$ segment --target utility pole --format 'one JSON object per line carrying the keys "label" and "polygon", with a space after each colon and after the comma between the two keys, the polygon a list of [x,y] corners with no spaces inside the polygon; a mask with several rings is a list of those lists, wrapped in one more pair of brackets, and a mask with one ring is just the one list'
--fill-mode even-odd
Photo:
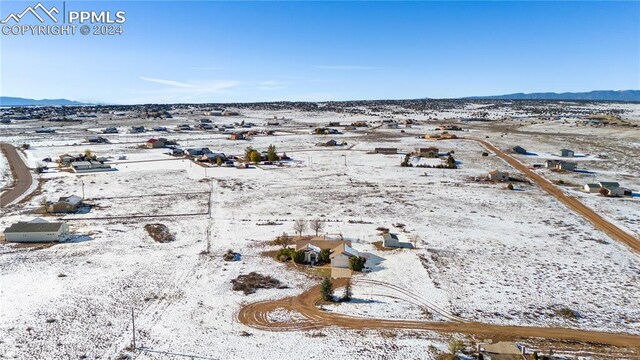
{"label": "utility pole", "polygon": [[132,317],[132,338],[133,352],[137,351],[136,350],[136,346],[135,329],[135,321],[134,310],[132,307],[131,311]]}

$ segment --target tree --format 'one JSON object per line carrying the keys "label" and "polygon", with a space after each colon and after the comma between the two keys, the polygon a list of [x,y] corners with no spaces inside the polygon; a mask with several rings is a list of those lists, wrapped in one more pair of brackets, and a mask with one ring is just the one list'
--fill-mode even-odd
{"label": "tree", "polygon": [[301,237],[303,233],[307,226],[307,222],[303,219],[299,219],[294,222],[294,231]]}
{"label": "tree", "polygon": [[330,261],[330,249],[322,249],[319,255],[319,258],[320,262],[325,263],[329,263]]}
{"label": "tree", "polygon": [[316,218],[317,219],[314,219],[309,222],[310,227],[314,232],[315,230],[315,236],[317,237],[320,230],[322,230],[324,226],[324,224],[320,219]]}
{"label": "tree", "polygon": [[349,258],[349,267],[351,270],[359,272],[363,269],[366,262],[366,258],[357,256],[352,256],[354,257]]}
{"label": "tree", "polygon": [[347,278],[347,282],[345,286],[344,292],[342,297],[342,301],[349,301],[352,299],[352,295],[351,280]]}
{"label": "tree", "polygon": [[249,161],[251,157],[251,155],[255,150],[250,146],[246,148],[245,147],[245,151],[244,156],[245,160]]}
{"label": "tree", "polygon": [[449,343],[449,349],[452,355],[457,355],[455,354],[464,350],[464,345],[461,340],[451,340]]}
{"label": "tree", "polygon": [[293,240],[291,237],[290,238],[286,232],[282,232],[284,233],[280,236],[278,236],[274,242],[274,244],[279,245],[281,245],[283,248],[284,249],[288,247],[289,245],[293,244]]}
{"label": "tree", "polygon": [[410,158],[410,154],[406,154],[405,157],[401,163],[401,167],[409,167],[412,165],[409,162]]}
{"label": "tree", "polygon": [[269,161],[276,161],[278,160],[278,156],[277,154],[275,145],[271,144],[270,144],[267,150],[267,157]]}
{"label": "tree", "polygon": [[305,254],[304,250],[299,250],[294,253],[293,260],[296,264],[300,264],[304,263],[305,258]]}
{"label": "tree", "polygon": [[256,150],[254,150],[250,155],[250,160],[256,164],[259,163],[262,159],[262,157],[260,153]]}
{"label": "tree", "polygon": [[538,353],[534,351],[529,357],[530,360],[538,360],[539,358]]}
{"label": "tree", "polygon": [[454,157],[451,155],[449,155],[447,159],[447,167],[452,169],[456,169],[457,167]]}
{"label": "tree", "polygon": [[322,299],[325,301],[333,301],[333,293],[334,293],[332,281],[327,277],[322,281],[321,286],[321,291]]}
{"label": "tree", "polygon": [[512,183],[509,183],[507,187],[508,190],[514,190],[514,187]]}
{"label": "tree", "polygon": [[84,153],[85,158],[90,159],[93,157],[93,154],[90,149],[86,149]]}
{"label": "tree", "polygon": [[222,159],[221,157],[217,157],[216,160],[216,162],[217,166],[221,166],[222,164]]}

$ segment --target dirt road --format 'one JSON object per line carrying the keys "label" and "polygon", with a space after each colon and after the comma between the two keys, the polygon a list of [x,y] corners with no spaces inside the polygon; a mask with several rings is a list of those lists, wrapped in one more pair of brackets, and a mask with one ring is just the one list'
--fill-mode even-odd
{"label": "dirt road", "polygon": [[30,170],[20,157],[15,147],[7,143],[0,143],[0,149],[7,159],[14,177],[14,186],[1,194],[0,197],[0,208],[4,207],[19,197],[29,189],[32,184],[32,178]]}
{"label": "dirt road", "polygon": [[[460,333],[473,335],[479,338],[490,338],[496,340],[520,340],[528,338],[541,338],[559,340],[575,341],[623,347],[639,351],[640,341],[640,336],[562,328],[515,326],[498,325],[475,322],[438,322],[402,320],[389,320],[355,317],[325,311],[318,307],[320,300],[320,286],[318,285],[296,297],[291,297],[273,301],[264,301],[250,304],[243,307],[237,315],[237,319],[243,324],[259,329],[273,331],[296,331],[316,329],[329,326],[336,326],[347,329],[427,330],[448,333]],[[277,322],[269,320],[269,314],[277,309],[281,309],[297,312],[306,319],[286,322]],[[343,281],[335,280],[334,287],[344,286]]]}
{"label": "dirt road", "polygon": [[539,186],[573,211],[577,213],[593,224],[596,228],[604,232],[613,239],[625,244],[635,251],[640,253],[640,239],[633,235],[626,232],[608,221],[574,197],[567,195],[560,189],[516,159],[500,150],[490,143],[486,141],[478,139],[470,139],[477,141],[513,167],[520,171]]}

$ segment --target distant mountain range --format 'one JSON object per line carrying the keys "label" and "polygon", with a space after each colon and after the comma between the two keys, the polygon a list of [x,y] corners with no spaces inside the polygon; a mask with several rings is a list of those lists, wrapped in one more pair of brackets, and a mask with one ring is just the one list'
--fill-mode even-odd
{"label": "distant mountain range", "polygon": [[581,100],[604,101],[625,101],[640,102],[640,90],[623,90],[619,91],[609,90],[596,90],[598,91],[582,92],[574,92],[556,93],[552,92],[538,93],[517,93],[504,95],[488,96],[480,96],[466,97],[463,99],[480,99],[503,100]]}
{"label": "distant mountain range", "polygon": [[40,100],[24,98],[16,97],[0,97],[0,106],[45,106],[68,105],[90,105],[86,103],[65,99],[42,99]]}

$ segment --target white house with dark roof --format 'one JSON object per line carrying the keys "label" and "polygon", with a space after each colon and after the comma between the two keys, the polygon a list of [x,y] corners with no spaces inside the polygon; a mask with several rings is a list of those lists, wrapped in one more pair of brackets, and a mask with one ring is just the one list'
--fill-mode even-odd
{"label": "white house with dark roof", "polygon": [[68,224],[55,222],[49,222],[40,218],[36,218],[28,222],[20,222],[12,224],[12,225],[4,230],[4,236],[6,241],[10,242],[29,243],[48,242],[61,241],[69,232]]}

